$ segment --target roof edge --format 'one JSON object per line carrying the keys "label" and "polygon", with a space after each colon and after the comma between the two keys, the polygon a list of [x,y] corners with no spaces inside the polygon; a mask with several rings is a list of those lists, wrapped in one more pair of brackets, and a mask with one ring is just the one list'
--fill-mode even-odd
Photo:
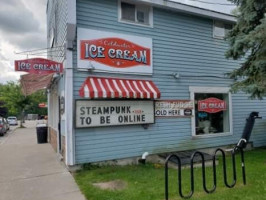
{"label": "roof edge", "polygon": [[222,13],[219,12],[206,9],[193,6],[167,0],[136,0],[139,2],[150,4],[156,7],[166,8],[170,10],[174,10],[183,13],[187,13],[192,14],[197,16],[208,17],[206,18],[217,19],[232,22],[236,22],[237,20],[235,16],[233,15]]}

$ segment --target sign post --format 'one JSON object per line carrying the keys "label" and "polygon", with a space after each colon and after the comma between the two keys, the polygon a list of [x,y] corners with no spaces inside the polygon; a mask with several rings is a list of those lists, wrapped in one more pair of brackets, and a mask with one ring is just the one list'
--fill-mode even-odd
{"label": "sign post", "polygon": [[45,103],[40,103],[38,104],[39,108],[47,108],[47,104]]}

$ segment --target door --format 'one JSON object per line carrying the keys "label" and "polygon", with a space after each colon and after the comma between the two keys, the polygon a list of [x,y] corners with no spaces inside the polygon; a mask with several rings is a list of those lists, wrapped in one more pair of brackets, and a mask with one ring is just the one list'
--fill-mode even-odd
{"label": "door", "polygon": [[60,102],[60,95],[58,98],[58,143],[59,147],[58,152],[61,153],[61,145],[62,147],[61,142],[61,117]]}

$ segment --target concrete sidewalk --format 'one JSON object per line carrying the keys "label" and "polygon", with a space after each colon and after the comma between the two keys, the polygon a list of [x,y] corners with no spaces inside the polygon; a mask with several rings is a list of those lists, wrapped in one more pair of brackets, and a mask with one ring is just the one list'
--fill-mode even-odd
{"label": "concrete sidewalk", "polygon": [[35,124],[34,122],[26,122],[27,128],[21,129],[17,129],[12,133],[10,133],[8,137],[0,146],[0,200],[85,200],[84,196],[81,193],[72,176],[61,163],[57,160],[56,155],[50,144],[37,144]]}

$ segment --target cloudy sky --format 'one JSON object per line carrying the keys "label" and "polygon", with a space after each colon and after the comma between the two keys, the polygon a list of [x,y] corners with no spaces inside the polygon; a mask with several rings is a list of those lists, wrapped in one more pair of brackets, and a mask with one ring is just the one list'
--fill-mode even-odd
{"label": "cloudy sky", "polygon": [[0,13],[0,83],[4,83],[10,80],[19,80],[20,73],[14,72],[14,59],[25,59],[27,55],[16,55],[15,52],[19,52],[31,49],[42,48],[46,48],[46,0],[34,0],[30,1],[26,0],[1,0]]}
{"label": "cloudy sky", "polygon": [[[46,48],[46,4],[47,0],[1,0],[0,13],[0,83],[5,83],[8,81],[13,80],[14,81],[19,79],[21,73],[14,72],[14,60],[25,59],[27,58],[27,55],[19,55],[14,52],[19,52],[27,50],[31,50],[35,49]],[[204,8],[218,11],[223,12],[230,13],[234,7],[226,5],[218,5],[212,3],[226,4],[230,3],[226,0],[171,0],[179,2]],[[209,3],[203,3],[205,2],[211,2]]]}
{"label": "cloudy sky", "polygon": [[231,14],[231,11],[236,7],[230,1],[226,0],[170,0],[172,1],[179,2],[181,3],[190,5],[206,9],[212,10],[223,13]]}

